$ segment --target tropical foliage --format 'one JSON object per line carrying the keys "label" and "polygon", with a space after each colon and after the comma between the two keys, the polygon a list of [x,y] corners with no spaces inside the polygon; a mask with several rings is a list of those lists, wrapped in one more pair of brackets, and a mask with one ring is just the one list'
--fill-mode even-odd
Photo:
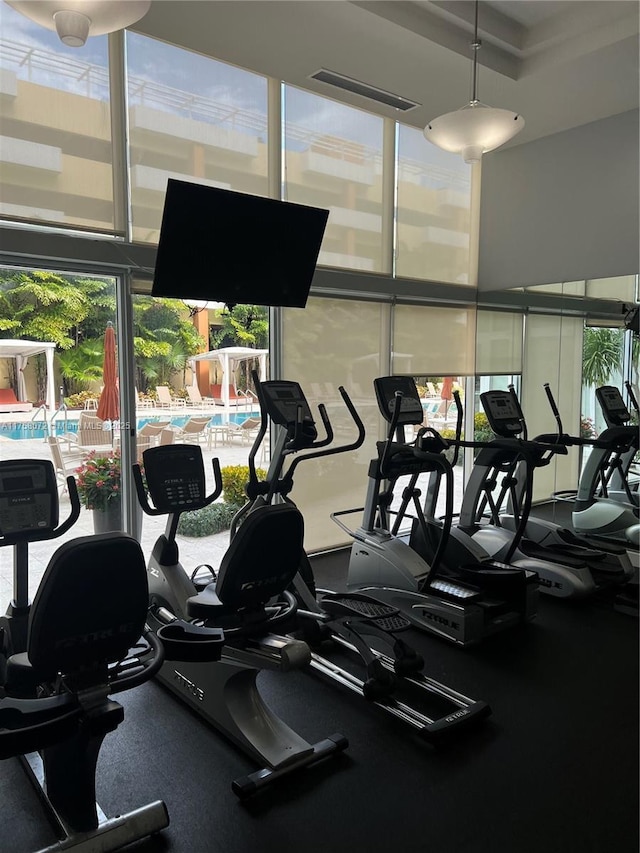
{"label": "tropical foliage", "polygon": [[171,377],[182,370],[184,386],[184,375],[189,357],[205,350],[206,342],[199,334],[188,317],[183,301],[172,299],[153,299],[135,296],[133,300],[134,332],[134,350],[138,372],[137,383],[140,390],[145,390],[150,386],[170,384]]}
{"label": "tropical foliage", "polygon": [[612,377],[621,368],[623,349],[623,331],[619,329],[587,327],[584,331],[583,344],[583,380],[586,385],[599,386],[609,384]]}

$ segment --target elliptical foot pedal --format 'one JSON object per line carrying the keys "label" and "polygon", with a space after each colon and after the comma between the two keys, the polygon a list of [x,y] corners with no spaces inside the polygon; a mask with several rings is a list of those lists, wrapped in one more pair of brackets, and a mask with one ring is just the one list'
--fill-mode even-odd
{"label": "elliptical foot pedal", "polygon": [[399,612],[397,608],[376,602],[356,594],[350,595],[323,595],[320,603],[322,608],[332,615],[345,615],[358,616],[362,618],[373,618],[393,616]]}
{"label": "elliptical foot pedal", "polygon": [[318,762],[326,758],[340,753],[346,750],[349,744],[347,738],[339,733],[335,733],[329,737],[313,745],[313,750],[301,760],[279,768],[264,768],[232,782],[232,790],[241,800],[245,800],[278,779],[301,768]]}

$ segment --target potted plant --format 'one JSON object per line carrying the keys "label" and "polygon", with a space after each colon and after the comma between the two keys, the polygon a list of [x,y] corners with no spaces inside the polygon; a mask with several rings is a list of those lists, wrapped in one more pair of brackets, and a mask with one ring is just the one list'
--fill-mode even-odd
{"label": "potted plant", "polygon": [[82,504],[89,510],[93,510],[94,532],[99,533],[122,529],[121,518],[121,466],[120,451],[116,449],[109,451],[100,451],[92,450],[86,457],[81,466],[76,469],[76,475],[78,491]]}

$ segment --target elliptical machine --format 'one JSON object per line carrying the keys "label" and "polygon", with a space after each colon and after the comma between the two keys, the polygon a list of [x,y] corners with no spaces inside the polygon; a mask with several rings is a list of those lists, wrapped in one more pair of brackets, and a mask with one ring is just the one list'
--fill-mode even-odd
{"label": "elliptical machine", "polygon": [[14,548],[14,597],[3,623],[3,671],[0,705],[0,759],[21,755],[24,768],[39,793],[47,815],[60,841],[41,853],[63,850],[112,851],[165,829],[169,822],[165,804],[160,800],[121,816],[108,820],[96,802],[96,767],[102,742],[124,720],[123,706],[108,697],[146,681],[159,670],[163,657],[161,644],[150,636],[143,661],[140,646],[132,649],[143,633],[147,602],[147,587],[144,559],[137,541],[120,533],[75,539],[62,545],[52,556],[32,603],[28,600],[28,548],[30,543],[58,538],[79,517],[80,505],[73,476],[66,480],[72,508],[69,517],[59,526],[57,482],[52,464],[47,461],[32,459],[0,462],[0,547]]}
{"label": "elliptical machine", "polygon": [[[147,626],[162,639],[177,625],[187,625],[189,633],[208,635],[224,629],[224,645],[219,663],[198,655],[198,644],[186,643],[183,657],[176,652],[173,663],[165,663],[158,675],[161,682],[260,764],[260,769],[232,783],[232,789],[241,799],[249,796],[285,775],[342,752],[349,744],[339,733],[311,745],[288,726],[268,707],[255,682],[261,670],[288,672],[304,667],[310,661],[310,650],[306,643],[273,632],[294,618],[298,602],[288,590],[301,560],[303,528],[299,513],[289,506],[265,507],[245,520],[224,556],[215,580],[198,581],[198,569],[189,577],[180,562],[176,533],[181,513],[209,506],[223,491],[218,459],[212,459],[215,484],[213,493],[206,495],[202,450],[196,445],[162,445],[145,451],[143,459],[147,488],[143,483],[140,465],[133,468],[138,498],[146,514],[167,516],[166,531],[157,539],[148,563],[149,603]],[[147,490],[155,506],[149,505]]]}
{"label": "elliptical machine", "polygon": [[[299,603],[297,613],[298,631],[312,646],[310,668],[320,676],[362,697],[382,712],[410,726],[427,740],[434,740],[484,718],[492,712],[485,702],[472,700],[422,674],[424,660],[397,635],[412,625],[396,608],[359,593],[339,593],[317,589],[310,561],[304,550],[301,555],[300,570],[292,582]],[[260,381],[255,373],[253,379],[261,409],[261,426],[249,454],[250,477],[246,490],[249,500],[234,519],[232,536],[237,534],[252,516],[266,506],[285,506],[296,509],[289,496],[294,484],[294,473],[300,463],[357,449],[364,441],[364,426],[344,388],[340,387],[339,392],[357,431],[356,441],[340,446],[333,444],[333,429],[324,405],[318,406],[326,437],[320,439],[310,407],[299,383],[285,380]],[[270,422],[277,430],[266,481],[258,481],[255,466],[256,455]],[[340,666],[321,654],[326,646],[349,652],[347,657],[366,672],[363,678],[346,665]],[[401,690],[403,698],[395,694]]]}
{"label": "elliptical machine", "polygon": [[603,552],[597,552],[572,539],[569,535],[555,537],[555,541],[543,540],[542,531],[546,526],[543,521],[540,525],[530,515],[532,480],[535,470],[548,464],[555,453],[567,454],[566,445],[559,436],[540,436],[533,440],[528,440],[526,422],[515,391],[512,385],[508,391],[496,390],[486,392],[479,398],[495,435],[509,440],[512,449],[483,449],[476,460],[466,489],[460,514],[459,526],[470,534],[491,554],[501,560],[509,550],[516,562],[529,561],[538,573],[541,592],[561,598],[581,598],[592,594],[603,585],[614,582],[623,583],[628,579],[617,558],[609,560]]}
{"label": "elliptical machine", "polygon": [[[626,583],[633,575],[633,568],[628,554],[625,548],[613,544],[597,543],[579,537],[571,530],[552,521],[537,517],[529,517],[524,534],[528,541],[549,550],[553,555],[552,559],[561,560],[566,557],[580,559],[588,566],[596,589]],[[577,444],[585,444],[589,441],[572,437],[564,433],[562,421],[550,385],[545,382],[544,389],[558,427],[556,433],[536,436],[535,441],[545,445],[558,444],[567,447]],[[523,477],[518,465],[510,484],[510,513],[500,515],[502,527],[513,530],[522,498],[523,484]],[[525,417],[521,414],[523,425]],[[516,397],[516,406],[520,407]]]}
{"label": "elliptical machine", "polygon": [[[629,446],[626,450],[621,449],[611,454],[601,475],[599,497],[605,498],[631,504],[632,508],[640,505],[640,496],[637,479],[633,489],[630,480],[630,468],[640,448],[640,434],[637,426],[630,425],[631,415],[618,389],[612,386],[604,386],[596,389],[595,393],[608,428],[613,429],[623,429],[629,432]],[[630,401],[638,415],[640,411],[631,384],[627,381],[626,386]]]}
{"label": "elliptical machine", "polygon": [[[493,560],[466,536],[452,529],[453,505],[453,469],[445,454],[450,445],[433,429],[422,427],[424,413],[414,380],[404,375],[377,378],[374,382],[380,412],[389,425],[386,440],[377,444],[378,456],[370,462],[365,507],[332,513],[332,517],[354,540],[349,563],[348,586],[381,602],[396,607],[413,625],[462,646],[472,645],[492,634],[532,620],[537,612],[538,583],[536,573]],[[444,520],[440,521],[423,513],[417,481],[420,474],[438,474],[438,490],[444,481],[446,504]],[[410,478],[399,511],[391,510],[396,483],[403,475]],[[342,523],[341,516],[362,512],[362,524],[354,531]],[[410,533],[405,535],[401,529],[410,502],[414,512]],[[407,426],[420,428],[414,440],[408,441],[404,433]],[[461,559],[451,557],[452,553],[461,555]]]}
{"label": "elliptical machine", "polygon": [[[590,448],[590,453],[582,471],[577,491],[563,491],[553,494],[557,499],[574,501],[572,516],[572,525],[576,533],[603,548],[611,545],[625,548],[638,547],[640,543],[639,507],[631,492],[631,501],[620,499],[627,491],[616,487],[626,481],[626,474],[638,449],[639,441],[637,429],[626,424],[630,417],[618,389],[608,386],[599,390],[598,399],[603,409],[608,426],[596,439],[584,439],[563,433],[559,412],[551,394],[547,395],[564,443],[568,446],[585,446]],[[614,494],[613,499],[609,497],[609,489],[612,481]]]}

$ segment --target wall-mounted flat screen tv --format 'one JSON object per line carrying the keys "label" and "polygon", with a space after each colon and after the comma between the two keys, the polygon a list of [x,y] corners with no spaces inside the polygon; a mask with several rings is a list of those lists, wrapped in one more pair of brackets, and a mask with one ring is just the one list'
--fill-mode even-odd
{"label": "wall-mounted flat screen tv", "polygon": [[305,307],[328,217],[327,210],[177,180],[168,179],[152,292],[156,296],[221,302],[231,306],[244,303],[272,306]]}

